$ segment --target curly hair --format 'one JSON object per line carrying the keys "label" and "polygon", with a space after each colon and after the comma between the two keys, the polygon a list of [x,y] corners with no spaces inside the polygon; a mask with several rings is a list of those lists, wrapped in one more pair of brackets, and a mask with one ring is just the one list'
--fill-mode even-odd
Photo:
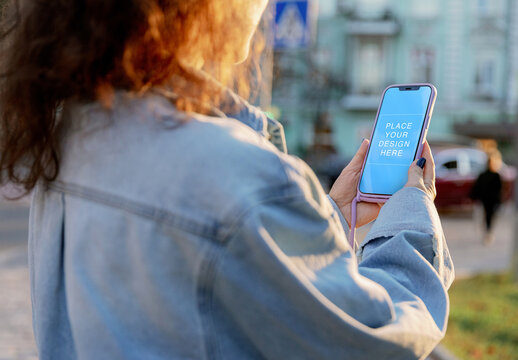
{"label": "curly hair", "polygon": [[[258,56],[252,56],[240,66],[231,66],[233,57],[232,40],[240,35],[240,15],[231,13],[228,1],[210,0],[40,0],[13,1],[6,7],[0,2],[0,52],[2,56],[0,60],[0,185],[9,181],[21,186],[28,192],[41,180],[48,182],[55,180],[59,172],[59,139],[57,130],[59,109],[66,100],[78,98],[101,102],[108,107],[114,89],[123,89],[141,94],[153,87],[163,87],[174,92],[177,96],[171,100],[179,110],[204,112],[204,105],[219,106],[221,90],[191,69],[184,61],[193,55],[191,44],[204,49],[205,58],[213,59],[203,68],[221,84],[230,87],[246,98],[250,97],[252,80],[258,81]],[[251,55],[261,53],[264,41],[256,41]]]}

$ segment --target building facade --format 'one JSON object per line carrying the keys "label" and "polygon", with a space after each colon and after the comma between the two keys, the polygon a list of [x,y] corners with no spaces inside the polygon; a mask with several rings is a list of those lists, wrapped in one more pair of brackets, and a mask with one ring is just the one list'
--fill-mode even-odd
{"label": "building facade", "polygon": [[[303,155],[317,142],[329,142],[345,159],[354,154],[362,138],[369,136],[382,91],[387,85],[395,83],[431,82],[438,88],[438,97],[428,137],[431,142],[458,141],[460,136],[490,137],[511,141],[507,124],[513,123],[518,105],[518,23],[518,1],[511,0],[320,0],[318,19],[312,45],[306,50],[285,50],[274,52],[273,105],[280,109],[280,119],[285,125],[288,145],[291,152]],[[325,137],[315,134],[315,123],[324,116],[331,123],[332,133]]]}

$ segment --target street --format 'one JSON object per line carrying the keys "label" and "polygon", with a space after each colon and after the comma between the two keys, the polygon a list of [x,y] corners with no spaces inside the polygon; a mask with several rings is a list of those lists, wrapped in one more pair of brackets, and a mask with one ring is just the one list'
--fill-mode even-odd
{"label": "street", "polygon": [[476,207],[475,214],[475,221],[469,216],[456,215],[442,216],[442,224],[456,270],[456,277],[459,278],[485,272],[499,272],[507,270],[511,265],[511,257],[513,250],[514,212],[512,204],[507,204],[502,207],[494,225],[495,231],[495,241],[491,244],[487,246],[482,244],[483,233],[482,228],[483,218],[482,209]]}
{"label": "street", "polygon": [[[29,278],[27,264],[27,235],[28,205],[26,201],[13,203],[0,200],[0,352],[0,360],[11,360],[16,359],[25,360],[37,358],[31,324],[30,298],[29,291]],[[481,241],[482,235],[480,224],[476,224],[472,216],[464,214],[451,214],[442,216],[443,226],[454,261],[457,277],[465,276],[480,272],[491,271],[502,271],[509,267],[512,248],[512,237],[513,211],[512,206],[507,205],[502,208],[496,225],[497,229],[495,242],[488,246],[484,246]],[[358,230],[358,237],[363,238],[368,230],[368,226]]]}
{"label": "street", "polygon": [[29,283],[29,277],[27,265],[27,243],[28,207],[27,202],[8,203],[0,200],[0,335],[0,360],[27,360],[38,359],[34,341],[31,322]]}

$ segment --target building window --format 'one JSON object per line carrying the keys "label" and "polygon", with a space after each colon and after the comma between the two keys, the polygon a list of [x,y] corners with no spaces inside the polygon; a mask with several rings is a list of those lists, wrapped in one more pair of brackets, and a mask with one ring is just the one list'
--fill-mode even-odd
{"label": "building window", "polygon": [[440,11],[439,4],[438,0],[429,0],[425,1],[421,0],[412,0],[412,13],[414,17],[422,19],[429,19],[434,18],[438,16]]}
{"label": "building window", "polygon": [[485,60],[480,60],[476,63],[475,74],[475,87],[476,95],[480,97],[492,99],[495,98],[496,64],[494,59],[483,59]]}
{"label": "building window", "polygon": [[494,17],[503,16],[505,8],[505,2],[502,0],[477,0],[474,2],[476,14],[480,18],[490,18]]}
{"label": "building window", "polygon": [[477,0],[477,12],[480,17],[487,17],[490,13],[490,5],[488,0]]}
{"label": "building window", "polygon": [[434,82],[435,57],[435,50],[431,48],[417,48],[412,51],[411,56],[411,64],[412,74],[411,74],[413,82],[426,82],[430,83]]}
{"label": "building window", "polygon": [[363,0],[359,1],[356,1],[356,6],[357,14],[362,18],[377,18],[382,16],[387,10],[389,5],[387,0]]}
{"label": "building window", "polygon": [[387,55],[385,49],[383,37],[370,37],[364,36],[358,38],[358,50],[355,55],[354,88],[355,92],[366,95],[379,93],[384,84],[386,61]]}
{"label": "building window", "polygon": [[328,1],[319,2],[318,5],[318,16],[321,18],[328,18],[333,16],[337,13],[336,12],[338,6],[337,4],[337,0],[326,0]]}

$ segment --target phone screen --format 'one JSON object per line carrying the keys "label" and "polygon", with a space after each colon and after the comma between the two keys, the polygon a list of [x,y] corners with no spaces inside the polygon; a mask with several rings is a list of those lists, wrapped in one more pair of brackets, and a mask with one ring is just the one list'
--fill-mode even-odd
{"label": "phone screen", "polygon": [[360,191],[366,194],[391,195],[403,187],[407,180],[408,169],[415,157],[418,148],[420,135],[425,121],[432,90],[429,86],[414,86],[412,87],[391,87],[385,93],[380,108],[359,187]]}

